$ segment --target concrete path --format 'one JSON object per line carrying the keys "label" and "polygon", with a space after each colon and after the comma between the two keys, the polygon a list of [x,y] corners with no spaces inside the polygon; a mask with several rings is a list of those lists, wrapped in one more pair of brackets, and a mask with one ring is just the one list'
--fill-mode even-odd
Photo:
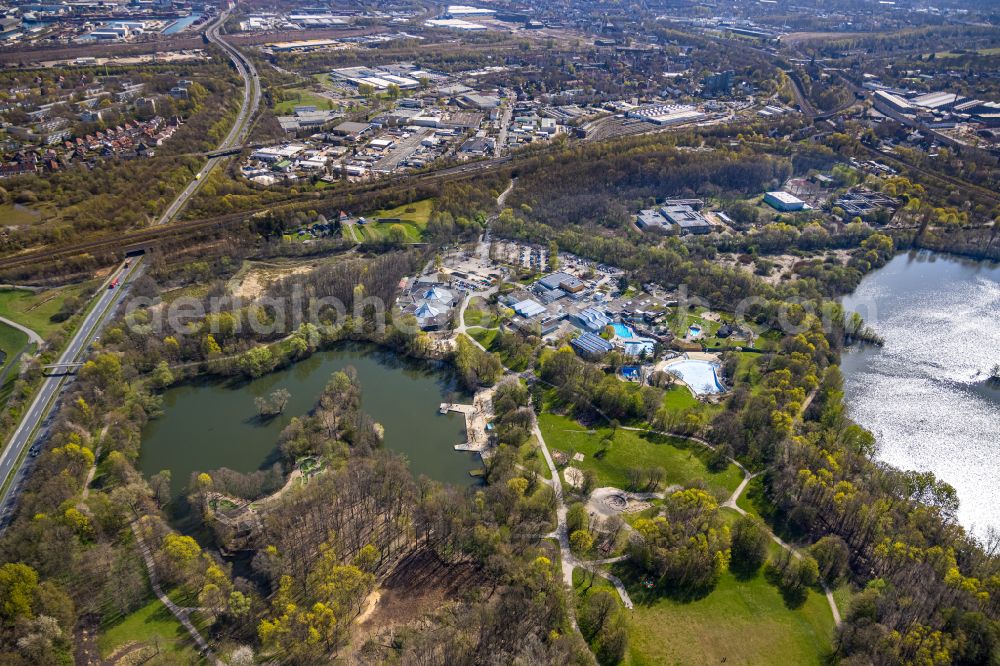
{"label": "concrete path", "polygon": [[[573,570],[578,567],[584,568],[605,578],[615,587],[625,607],[632,610],[634,605],[623,583],[615,576],[596,567],[601,564],[622,561],[625,557],[587,562],[579,559],[571,552],[566,519],[567,513],[562,487],[556,467],[537,423],[533,427],[533,433],[538,441],[551,474],[551,479],[547,481],[553,488],[557,502],[557,529],[545,537],[557,539],[560,549],[560,560],[564,585],[571,591],[573,587]],[[575,617],[575,613],[571,613],[571,622],[574,629],[578,629]],[[572,602],[568,608],[574,608]]]}
{"label": "concrete path", "polygon": [[138,547],[144,561],[151,586],[157,597],[176,618],[192,637],[200,654],[204,655],[210,662],[220,666],[224,666],[223,662],[214,655],[206,641],[190,620],[190,613],[197,609],[179,607],[162,591],[155,568],[155,563],[151,552],[143,538],[139,527],[134,520],[130,525]]}
{"label": "concrete path", "polygon": [[24,333],[28,336],[30,342],[34,343],[40,346],[44,344],[43,338],[35,331],[25,326],[4,317],[0,316],[0,322],[18,330]]}
{"label": "concrete path", "polygon": [[[747,512],[738,506],[738,500],[751,480],[761,473],[752,473],[736,459],[729,458],[730,462],[739,468],[744,474],[743,480],[733,493],[721,506],[731,509],[742,515],[747,515]],[[641,432],[648,432],[660,435],[679,438],[698,443],[714,451],[716,447],[707,441],[696,436],[623,426],[622,429]],[[840,627],[842,620],[840,612],[832,592],[825,583],[821,583],[836,626]],[[765,524],[763,524],[771,539],[798,559],[802,558],[801,552],[793,546],[786,543]],[[813,391],[805,400],[796,418],[796,422],[802,417],[817,392]]]}

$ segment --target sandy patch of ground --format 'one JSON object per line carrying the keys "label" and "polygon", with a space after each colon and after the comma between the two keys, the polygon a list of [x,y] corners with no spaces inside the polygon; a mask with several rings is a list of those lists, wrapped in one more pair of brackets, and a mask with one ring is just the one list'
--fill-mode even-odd
{"label": "sandy patch of ground", "polygon": [[[792,275],[793,266],[800,261],[807,261],[811,259],[825,259],[833,255],[841,264],[846,263],[850,255],[848,250],[832,250],[825,253],[816,255],[812,257],[800,257],[788,254],[776,255],[767,255],[762,258],[771,263],[772,268],[769,274],[765,276],[760,275],[756,276],[769,284],[774,285],[779,283],[785,275]],[[738,268],[750,274],[755,274],[756,268],[756,263],[742,264],[737,259],[737,255],[719,255],[718,262],[723,265]]]}
{"label": "sandy patch of ground", "polygon": [[374,613],[381,598],[382,594],[380,590],[374,590],[368,597],[365,602],[365,608],[359,616],[355,620],[355,624],[363,624],[370,619]]}
{"label": "sandy patch of ground", "polygon": [[357,629],[352,636],[352,647],[355,652],[370,639],[389,636],[400,627],[418,620],[479,586],[482,582],[481,574],[471,563],[446,564],[429,550],[421,549],[411,553],[402,559],[381,585],[366,601],[366,608],[356,621]]}
{"label": "sandy patch of ground", "polygon": [[310,264],[290,268],[256,267],[250,268],[237,284],[230,283],[230,290],[234,297],[246,300],[253,300],[263,295],[267,287],[275,281],[288,277],[308,273],[315,269],[316,265]]}
{"label": "sandy patch of ground", "polygon": [[579,488],[583,486],[584,476],[581,470],[575,467],[566,467],[563,472],[563,475],[566,483],[575,488]]}

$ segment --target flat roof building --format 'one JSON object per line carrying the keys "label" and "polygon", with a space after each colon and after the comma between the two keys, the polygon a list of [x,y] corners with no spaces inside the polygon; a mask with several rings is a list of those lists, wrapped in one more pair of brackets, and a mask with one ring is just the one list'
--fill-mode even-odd
{"label": "flat roof building", "polygon": [[681,233],[702,234],[708,233],[711,229],[711,225],[704,216],[697,212],[687,205],[672,205],[660,207],[660,214],[670,223],[677,226]]}
{"label": "flat roof building", "polygon": [[914,111],[913,107],[908,101],[897,95],[883,90],[878,90],[874,92],[874,102],[877,109],[882,110],[886,108],[899,113],[911,113]]}
{"label": "flat roof building", "polygon": [[565,292],[570,293],[577,293],[581,291],[585,288],[585,284],[580,280],[571,274],[564,272],[556,272],[539,279],[536,283],[546,289],[551,290],[560,289]]}
{"label": "flat roof building", "polygon": [[571,340],[570,344],[579,355],[588,358],[598,358],[611,351],[613,347],[611,343],[598,336],[591,333],[585,333]]}
{"label": "flat roof building", "polygon": [[514,311],[519,315],[525,318],[533,318],[546,312],[545,307],[531,299],[525,299],[514,304],[513,307]]}
{"label": "flat roof building", "polygon": [[774,191],[772,192],[767,192],[764,197],[764,202],[777,210],[785,212],[802,210],[805,206],[804,202],[793,195],[783,191]]}

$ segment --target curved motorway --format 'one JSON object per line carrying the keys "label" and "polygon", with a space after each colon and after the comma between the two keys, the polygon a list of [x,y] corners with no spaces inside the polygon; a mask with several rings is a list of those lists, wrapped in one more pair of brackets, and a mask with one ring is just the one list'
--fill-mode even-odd
{"label": "curved motorway", "polygon": [[[224,11],[206,30],[204,34],[209,41],[219,47],[229,58],[244,81],[244,92],[240,111],[230,131],[216,150],[225,150],[238,147],[245,141],[250,129],[252,119],[258,109],[261,93],[257,71],[252,63],[237,49],[225,41],[220,35],[220,31],[229,13]],[[155,225],[162,225],[171,222],[198,190],[219,161],[225,157],[210,157],[195,177],[156,221]]]}
{"label": "curved motorway", "polygon": [[[0,529],[6,526],[12,516],[20,485],[30,469],[29,447],[44,430],[46,422],[58,401],[59,394],[71,380],[64,374],[44,378],[17,428],[0,455]],[[59,365],[72,365],[86,358],[90,346],[96,339],[103,325],[121,303],[131,282],[145,271],[141,256],[118,266],[98,293],[86,314],[58,360]],[[206,39],[218,46],[226,53],[245,82],[243,102],[235,123],[219,148],[226,149],[242,144],[248,134],[251,120],[257,110],[260,98],[260,89],[256,71],[251,62],[219,36],[219,31],[229,13],[224,12],[205,31]],[[202,168],[157,221],[158,226],[167,223],[178,213],[196,192],[206,177],[222,157],[211,157]]]}

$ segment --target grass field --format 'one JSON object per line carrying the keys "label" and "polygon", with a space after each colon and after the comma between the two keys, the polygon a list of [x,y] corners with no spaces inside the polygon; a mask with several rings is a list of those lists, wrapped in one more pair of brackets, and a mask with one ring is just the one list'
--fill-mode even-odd
{"label": "grass field", "polygon": [[292,89],[282,91],[287,98],[279,102],[274,105],[274,113],[278,115],[288,115],[292,114],[296,106],[314,106],[320,110],[328,110],[332,108],[332,103],[330,99],[324,97],[303,89]]}
{"label": "grass field", "polygon": [[664,405],[671,410],[679,412],[687,409],[696,408],[703,404],[695,398],[689,389],[683,386],[674,386],[666,391],[664,398]]}
{"label": "grass field", "polygon": [[0,217],[7,226],[24,226],[34,224],[43,220],[43,214],[20,204],[15,204],[12,203],[0,205]]}
{"label": "grass field", "polygon": [[[434,205],[432,199],[424,199],[391,209],[377,211],[366,215],[367,223],[355,225],[355,230],[360,240],[380,241],[386,238],[391,227],[397,224],[402,227],[406,235],[406,242],[421,242]],[[380,218],[397,218],[400,222],[382,223],[376,222]],[[353,237],[345,227],[341,230],[344,238],[353,240]]]}
{"label": "grass field", "polygon": [[0,323],[0,349],[4,354],[3,360],[0,363],[0,373],[12,362],[17,352],[23,348],[28,342],[28,336],[21,331],[5,324]]}
{"label": "grass field", "polygon": [[485,348],[490,349],[498,333],[498,329],[487,329],[477,327],[473,328],[467,329],[467,333]]}
{"label": "grass field", "polygon": [[489,310],[489,306],[483,298],[479,297],[475,297],[469,304],[465,311],[464,320],[466,326],[481,326],[487,328],[491,328],[496,326],[497,322],[495,318]]}
{"label": "grass field", "polygon": [[[967,55],[989,56],[1000,55],[1000,47],[994,47],[990,48],[979,49],[971,53],[957,53],[949,51],[939,52],[934,53],[935,58],[958,58]],[[931,54],[923,54],[923,57],[927,57]]]}
{"label": "grass field", "polygon": [[174,657],[173,663],[187,664],[201,663],[197,654],[192,648],[190,638],[183,628],[157,598],[153,600],[103,631],[97,641],[102,656],[106,657],[127,643],[158,644],[161,652],[166,652]]}
{"label": "grass field", "polygon": [[63,324],[50,321],[52,316],[59,311],[66,299],[71,296],[77,297],[88,292],[96,285],[89,283],[84,283],[35,293],[27,290],[7,289],[0,290],[0,315],[32,329],[44,338],[54,330],[59,328]]}
{"label": "grass field", "polygon": [[742,473],[733,464],[720,473],[711,472],[706,465],[709,450],[699,445],[678,439],[619,429],[604,455],[598,453],[603,449],[602,440],[611,434],[611,429],[601,429],[594,432],[587,431],[585,427],[565,416],[543,413],[537,419],[548,447],[572,453],[584,453],[584,460],[572,464],[582,469],[593,469],[598,476],[598,485],[627,488],[626,470],[630,467],[661,467],[666,469],[666,484],[689,484],[696,480],[704,481],[708,490],[721,501],[729,497],[742,480]]}
{"label": "grass field", "polygon": [[[629,645],[623,664],[634,666],[669,664],[823,664],[832,650],[833,618],[823,595],[811,591],[804,605],[797,609],[787,608],[778,589],[767,583],[762,574],[751,580],[740,581],[727,571],[723,573],[717,585],[708,595],[696,600],[679,600],[659,596],[630,580],[631,572],[627,564],[616,565],[615,573],[622,577],[635,604],[633,612],[626,611]],[[588,593],[581,588],[582,577],[577,570],[574,574],[575,589],[581,598]],[[605,580],[597,577],[592,590],[610,586]]]}
{"label": "grass field", "polygon": [[4,324],[0,323],[0,358],[0,407],[5,406],[18,376],[17,368],[12,366],[19,361],[17,353],[28,344],[28,336],[19,330]]}

